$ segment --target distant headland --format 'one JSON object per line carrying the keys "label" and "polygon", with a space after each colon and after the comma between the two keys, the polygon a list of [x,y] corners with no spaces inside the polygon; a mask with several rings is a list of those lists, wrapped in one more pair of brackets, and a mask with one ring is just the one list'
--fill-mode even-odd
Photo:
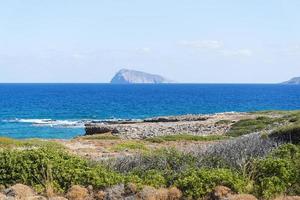
{"label": "distant headland", "polygon": [[167,79],[160,75],[152,74],[140,71],[131,70],[127,69],[120,69],[122,70],[118,71],[112,79],[110,83],[115,84],[138,84],[136,83],[151,84],[170,83],[174,83],[176,82]]}
{"label": "distant headland", "polygon": [[296,85],[300,84],[300,77],[295,77],[287,81],[282,83],[283,84],[288,84],[293,85],[298,84]]}

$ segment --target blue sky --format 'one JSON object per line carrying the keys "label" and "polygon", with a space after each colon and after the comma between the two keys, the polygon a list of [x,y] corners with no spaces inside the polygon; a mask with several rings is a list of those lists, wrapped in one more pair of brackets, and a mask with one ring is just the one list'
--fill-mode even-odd
{"label": "blue sky", "polygon": [[0,2],[0,82],[108,82],[117,70],[127,68],[160,74],[179,82],[220,83],[267,83],[280,82],[295,76],[300,76],[300,1],[296,0],[223,0],[127,0],[9,0]]}

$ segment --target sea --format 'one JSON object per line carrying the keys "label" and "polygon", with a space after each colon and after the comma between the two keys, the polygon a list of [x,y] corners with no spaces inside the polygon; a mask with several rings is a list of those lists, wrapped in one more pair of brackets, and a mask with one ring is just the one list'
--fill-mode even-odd
{"label": "sea", "polygon": [[93,121],[130,119],[142,119],[150,117],[160,116],[191,114],[207,114],[227,112],[239,112],[269,110],[300,110],[300,85],[260,84],[159,84],[155,85],[139,84],[122,85],[112,84],[0,84],[0,137],[9,137],[21,139],[28,138],[63,139],[67,139],[84,134],[84,124]]}

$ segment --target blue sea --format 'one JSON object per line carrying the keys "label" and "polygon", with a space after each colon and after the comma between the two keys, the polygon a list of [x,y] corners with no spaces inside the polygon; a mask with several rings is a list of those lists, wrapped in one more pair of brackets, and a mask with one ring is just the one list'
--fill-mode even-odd
{"label": "blue sea", "polygon": [[155,116],[190,114],[200,114],[241,111],[276,110],[291,110],[300,109],[300,85],[246,84],[190,84],[126,85],[98,84],[0,84],[0,136],[19,138],[61,138],[65,139],[84,134],[84,123],[88,121],[127,119],[140,119]]}

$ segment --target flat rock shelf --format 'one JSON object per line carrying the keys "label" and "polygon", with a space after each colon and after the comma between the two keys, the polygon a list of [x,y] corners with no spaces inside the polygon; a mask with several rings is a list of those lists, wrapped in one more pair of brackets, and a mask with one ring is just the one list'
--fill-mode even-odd
{"label": "flat rock shelf", "polygon": [[142,139],[154,137],[159,136],[174,135],[179,134],[186,134],[203,136],[212,135],[222,135],[227,132],[230,128],[231,124],[242,119],[251,118],[256,117],[252,115],[247,113],[217,113],[219,114],[205,115],[191,115],[171,116],[150,118],[142,120],[114,121],[113,122],[107,121],[93,123],[89,123],[85,124],[85,129],[86,135],[103,134],[110,133],[124,139]]}

